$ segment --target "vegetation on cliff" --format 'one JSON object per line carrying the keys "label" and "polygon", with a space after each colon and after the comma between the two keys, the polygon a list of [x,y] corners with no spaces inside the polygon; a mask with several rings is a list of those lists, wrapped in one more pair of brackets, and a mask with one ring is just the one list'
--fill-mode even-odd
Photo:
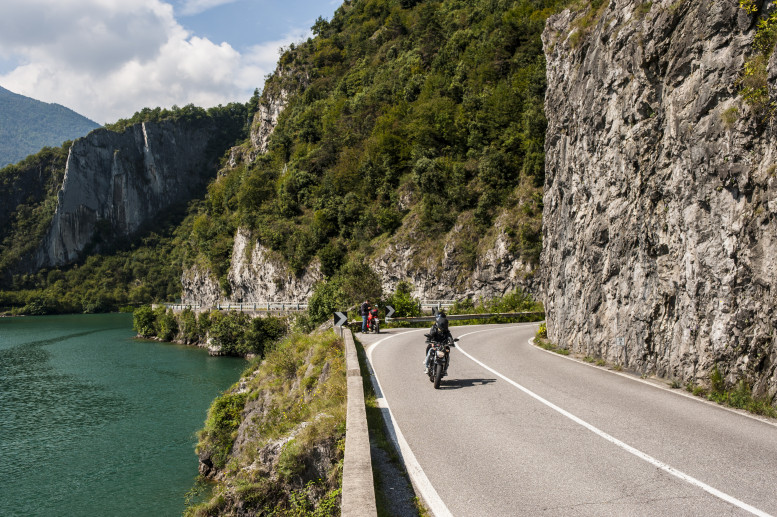
{"label": "vegetation on cliff", "polygon": [[771,2],[763,9],[753,0],[740,0],[739,6],[749,14],[760,18],[756,24],[757,28],[752,47],[752,53],[746,61],[740,82],[740,94],[745,101],[753,110],[756,115],[764,121],[771,119],[774,115],[777,106],[771,99],[768,83],[768,64],[777,42],[777,2]]}
{"label": "vegetation on cliff", "polygon": [[271,316],[251,318],[244,312],[222,312],[215,310],[195,314],[189,308],[177,314],[163,306],[154,309],[146,304],[133,312],[133,328],[141,338],[157,338],[163,341],[202,345],[208,343],[219,350],[219,355],[246,356],[252,355],[264,358],[265,351],[289,332],[289,318]]}
{"label": "vegetation on cliff", "polygon": [[263,361],[254,361],[239,382],[212,403],[197,446],[201,476],[216,481],[209,501],[191,507],[186,511],[189,516],[229,515],[295,515],[330,516],[339,515],[339,509],[345,429],[346,375],[342,340],[331,333],[308,336],[295,334],[274,346]]}
{"label": "vegetation on cliff", "polygon": [[67,141],[59,148],[46,147],[16,164],[3,167],[0,172],[0,285],[7,284],[10,277],[9,270],[23,258],[33,252],[44,236],[50,224],[57,205],[57,193],[62,185],[67,157],[71,142]]}
{"label": "vegetation on cliff", "polygon": [[[396,236],[425,250],[434,250],[453,228],[455,263],[470,271],[478,254],[477,241],[491,230],[496,217],[506,213],[509,245],[516,255],[536,265],[541,247],[541,188],[544,177],[544,117],[545,65],[540,38],[545,19],[557,2],[524,0],[430,1],[347,0],[330,21],[319,19],[313,28],[316,37],[289,47],[280,60],[277,73],[268,80],[262,99],[285,92],[289,97],[264,154],[228,169],[210,186],[205,204],[195,218],[191,254],[206,259],[224,286],[231,246],[224,238],[244,226],[264,245],[281,254],[296,273],[302,271],[317,256],[327,277],[333,275],[355,255],[367,256],[388,237]],[[251,143],[244,143],[245,155],[250,155]]]}
{"label": "vegetation on cliff", "polygon": [[[114,309],[122,305],[178,298],[182,269],[202,260],[219,279],[225,295],[230,295],[227,278],[236,228],[245,226],[265,246],[282,255],[295,272],[301,272],[316,257],[326,277],[332,280],[348,263],[359,262],[390,238],[417,245],[419,262],[442,252],[441,241],[452,238],[455,268],[471,272],[479,253],[478,242],[492,242],[488,234],[504,230],[512,253],[536,265],[541,247],[541,188],[544,176],[544,117],[545,65],[540,36],[546,18],[559,2],[518,0],[434,1],[353,0],[345,2],[330,21],[319,19],[313,28],[315,37],[285,50],[276,73],[268,79],[262,98],[256,96],[247,103],[209,111],[189,106],[173,110],[146,109],[109,127],[117,131],[146,120],[225,116],[231,125],[244,125],[247,117],[272,95],[288,94],[287,104],[270,139],[268,152],[224,168],[203,201],[194,201],[186,212],[160,224],[143,238],[90,258],[80,265],[27,275],[7,274],[0,305],[25,313],[77,312]],[[4,249],[0,259],[12,262],[25,254],[20,251],[8,256]],[[244,156],[255,156],[248,139],[241,146]],[[14,228],[10,232],[29,246],[33,242]],[[46,200],[55,203],[55,189]],[[501,230],[492,225],[499,216]]]}

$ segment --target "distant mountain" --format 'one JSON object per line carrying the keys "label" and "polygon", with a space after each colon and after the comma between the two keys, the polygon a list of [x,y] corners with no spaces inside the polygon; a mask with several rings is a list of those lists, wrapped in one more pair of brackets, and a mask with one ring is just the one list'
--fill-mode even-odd
{"label": "distant mountain", "polygon": [[15,163],[47,146],[58,147],[65,141],[83,136],[100,125],[61,105],[47,103],[17,94],[0,87],[0,167]]}

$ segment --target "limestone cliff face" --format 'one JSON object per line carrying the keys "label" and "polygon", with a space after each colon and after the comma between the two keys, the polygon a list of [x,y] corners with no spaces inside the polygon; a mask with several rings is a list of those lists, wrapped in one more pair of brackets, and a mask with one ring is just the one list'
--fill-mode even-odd
{"label": "limestone cliff face", "polygon": [[[228,299],[233,303],[279,302],[284,301],[305,303],[311,295],[314,284],[322,278],[319,263],[313,263],[301,276],[296,276],[286,264],[268,249],[253,240],[249,232],[239,228],[234,240],[231,265],[227,276],[231,293]],[[222,296],[219,284],[210,271],[204,271],[195,266],[184,273],[182,283],[182,302],[188,304],[199,304],[205,306],[214,306],[218,302],[225,302],[228,297]]]}
{"label": "limestone cliff face", "polygon": [[[777,222],[776,138],[770,125],[761,124],[739,97],[737,83],[752,42],[756,20],[731,0],[669,0],[643,4],[630,0],[613,0],[587,35],[576,21],[585,13],[564,12],[549,19],[543,36],[548,66],[546,168],[543,222],[542,285],[550,339],[584,354],[603,357],[635,370],[683,380],[705,381],[716,364],[730,383],[743,378],[753,385],[757,394],[777,394],[775,330],[777,323]],[[769,67],[772,92],[777,68],[773,59]]]}
{"label": "limestone cliff face", "polygon": [[309,72],[279,65],[267,81],[256,112],[253,117],[250,132],[250,146],[237,146],[232,148],[228,165],[233,168],[241,162],[250,163],[268,150],[269,141],[281,115],[288,103],[290,98],[294,93],[304,91],[310,83],[310,77]]}
{"label": "limestone cliff face", "polygon": [[[441,256],[419,262],[417,257],[424,251],[413,245],[404,243],[401,238],[395,239],[370,259],[370,265],[382,279],[383,291],[387,294],[393,292],[400,281],[410,281],[414,287],[413,296],[423,300],[445,300],[482,297],[488,299],[509,293],[519,287],[531,292],[537,288],[533,272],[534,266],[521,260],[510,252],[504,232],[499,231],[495,241],[475,262],[474,266],[464,266],[457,261],[453,252],[457,244],[450,237],[444,244]],[[182,280],[182,303],[212,306],[219,302],[252,303],[275,301],[306,302],[312,294],[315,283],[323,279],[317,259],[300,275],[295,275],[282,258],[253,239],[248,231],[240,228],[235,237],[230,268],[227,277],[231,296],[225,296],[212,273],[197,266],[185,271]],[[455,235],[458,229],[454,228],[450,235]]]}
{"label": "limestone cliff face", "polygon": [[211,122],[149,122],[133,126],[121,133],[100,129],[74,142],[68,157],[63,185],[58,195],[58,205],[49,231],[34,258],[35,268],[58,266],[75,261],[87,247],[104,245],[114,239],[130,236],[171,207],[186,201],[201,193],[207,180],[215,176],[214,151],[207,146],[216,133]]}
{"label": "limestone cliff face", "polygon": [[472,263],[461,263],[455,252],[461,244],[455,237],[462,231],[462,222],[454,227],[442,244],[442,252],[419,262],[418,257],[427,253],[416,245],[408,244],[403,235],[393,238],[389,244],[375,253],[371,264],[382,279],[383,289],[386,294],[393,292],[400,281],[410,281],[414,287],[413,296],[422,300],[458,300],[468,298],[476,300],[481,297],[487,299],[502,296],[520,287],[528,292],[536,292],[536,283],[534,272],[536,266],[522,260],[510,250],[504,228],[498,219],[492,231],[496,234],[477,250],[477,255]]}

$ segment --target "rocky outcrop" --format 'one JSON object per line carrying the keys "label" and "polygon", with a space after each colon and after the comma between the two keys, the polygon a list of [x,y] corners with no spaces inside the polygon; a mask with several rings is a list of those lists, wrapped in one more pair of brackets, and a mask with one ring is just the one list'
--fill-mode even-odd
{"label": "rocky outcrop", "polygon": [[[613,0],[592,22],[581,13],[566,11],[549,19],[543,37],[547,60],[547,119],[542,278],[549,338],[586,355],[602,357],[638,371],[685,381],[704,382],[716,365],[731,384],[742,378],[754,386],[755,394],[773,397],[777,391],[775,329],[777,322],[777,193],[775,138],[771,125],[762,123],[738,95],[738,81],[753,40],[756,18],[739,8],[736,1],[691,0],[644,3],[628,0]],[[777,67],[773,58],[769,66],[772,91]]]}
{"label": "rocky outcrop", "polygon": [[312,293],[314,284],[323,278],[317,261],[312,264],[300,275],[296,275],[281,258],[260,243],[255,241],[247,230],[239,229],[234,237],[231,265],[227,275],[231,295],[223,296],[218,282],[210,271],[202,269],[196,266],[184,272],[182,280],[182,299],[184,304],[197,304],[210,307],[219,302],[244,303],[275,302],[307,302]]}
{"label": "rocky outcrop", "polygon": [[313,285],[323,279],[318,262],[310,265],[301,276],[296,276],[280,257],[275,257],[271,251],[252,239],[250,234],[244,230],[239,230],[235,238],[232,256],[233,260],[228,276],[232,292],[231,299],[237,303],[248,303],[264,301],[306,301],[312,293]]}
{"label": "rocky outcrop", "polygon": [[492,231],[497,235],[475,250],[475,256],[471,262],[463,263],[457,253],[461,243],[456,240],[466,223],[460,223],[454,227],[443,244],[441,254],[434,253],[419,263],[418,257],[427,252],[401,237],[393,239],[390,244],[376,254],[371,264],[382,280],[384,294],[393,292],[400,281],[407,281],[414,285],[413,297],[423,300],[460,300],[469,298],[476,301],[480,298],[489,299],[501,296],[520,288],[528,292],[535,292],[536,284],[534,273],[535,266],[523,260],[511,251],[505,227],[498,219]]}
{"label": "rocky outcrop", "polygon": [[281,89],[274,95],[269,95],[265,96],[259,106],[259,111],[255,114],[253,122],[250,139],[253,147],[261,154],[267,151],[270,137],[287,102],[288,97],[288,93],[285,89]]}
{"label": "rocky outcrop", "polygon": [[88,247],[97,249],[118,239],[131,236],[155,219],[166,215],[166,211],[201,194],[207,181],[215,175],[215,158],[224,152],[210,145],[219,132],[212,121],[205,119],[191,122],[179,121],[148,122],[135,125],[120,133],[99,129],[73,143],[67,161],[64,181],[57,200],[58,204],[49,231],[34,257],[35,269],[66,264],[77,260]]}
{"label": "rocky outcrop", "polygon": [[182,303],[200,305],[203,307],[212,307],[222,300],[221,291],[218,281],[209,269],[196,265],[184,271],[181,281],[182,283]]}
{"label": "rocky outcrop", "polygon": [[[382,279],[383,293],[392,293],[400,281],[408,281],[414,285],[413,297],[424,300],[488,299],[504,295],[519,287],[531,293],[536,289],[535,266],[522,260],[510,251],[507,234],[496,223],[496,239],[475,258],[474,266],[462,265],[456,254],[457,244],[454,239],[461,228],[454,228],[440,253],[429,256],[427,260],[419,262],[418,257],[422,250],[398,237],[370,259],[370,265]],[[255,303],[272,301],[307,302],[317,281],[324,279],[317,259],[300,275],[296,275],[280,256],[254,240],[247,230],[241,229],[235,235],[230,269],[227,275],[230,295],[222,293],[218,281],[209,270],[195,266],[184,272],[182,279],[182,303],[211,307],[219,303]]]}
{"label": "rocky outcrop", "polygon": [[310,76],[307,71],[279,65],[267,81],[259,102],[258,108],[252,119],[249,141],[250,145],[235,146],[231,149],[228,164],[231,169],[240,163],[251,163],[260,155],[267,152],[271,135],[278,123],[281,114],[287,105],[291,96],[306,89],[310,82]]}

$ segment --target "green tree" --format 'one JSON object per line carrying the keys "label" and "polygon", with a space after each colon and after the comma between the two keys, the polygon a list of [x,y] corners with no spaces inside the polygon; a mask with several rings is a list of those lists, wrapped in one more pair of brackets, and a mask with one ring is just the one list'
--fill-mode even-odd
{"label": "green tree", "polygon": [[156,318],[154,312],[150,306],[145,305],[140,307],[133,312],[133,328],[141,337],[148,338],[156,336],[156,327],[155,322]]}

